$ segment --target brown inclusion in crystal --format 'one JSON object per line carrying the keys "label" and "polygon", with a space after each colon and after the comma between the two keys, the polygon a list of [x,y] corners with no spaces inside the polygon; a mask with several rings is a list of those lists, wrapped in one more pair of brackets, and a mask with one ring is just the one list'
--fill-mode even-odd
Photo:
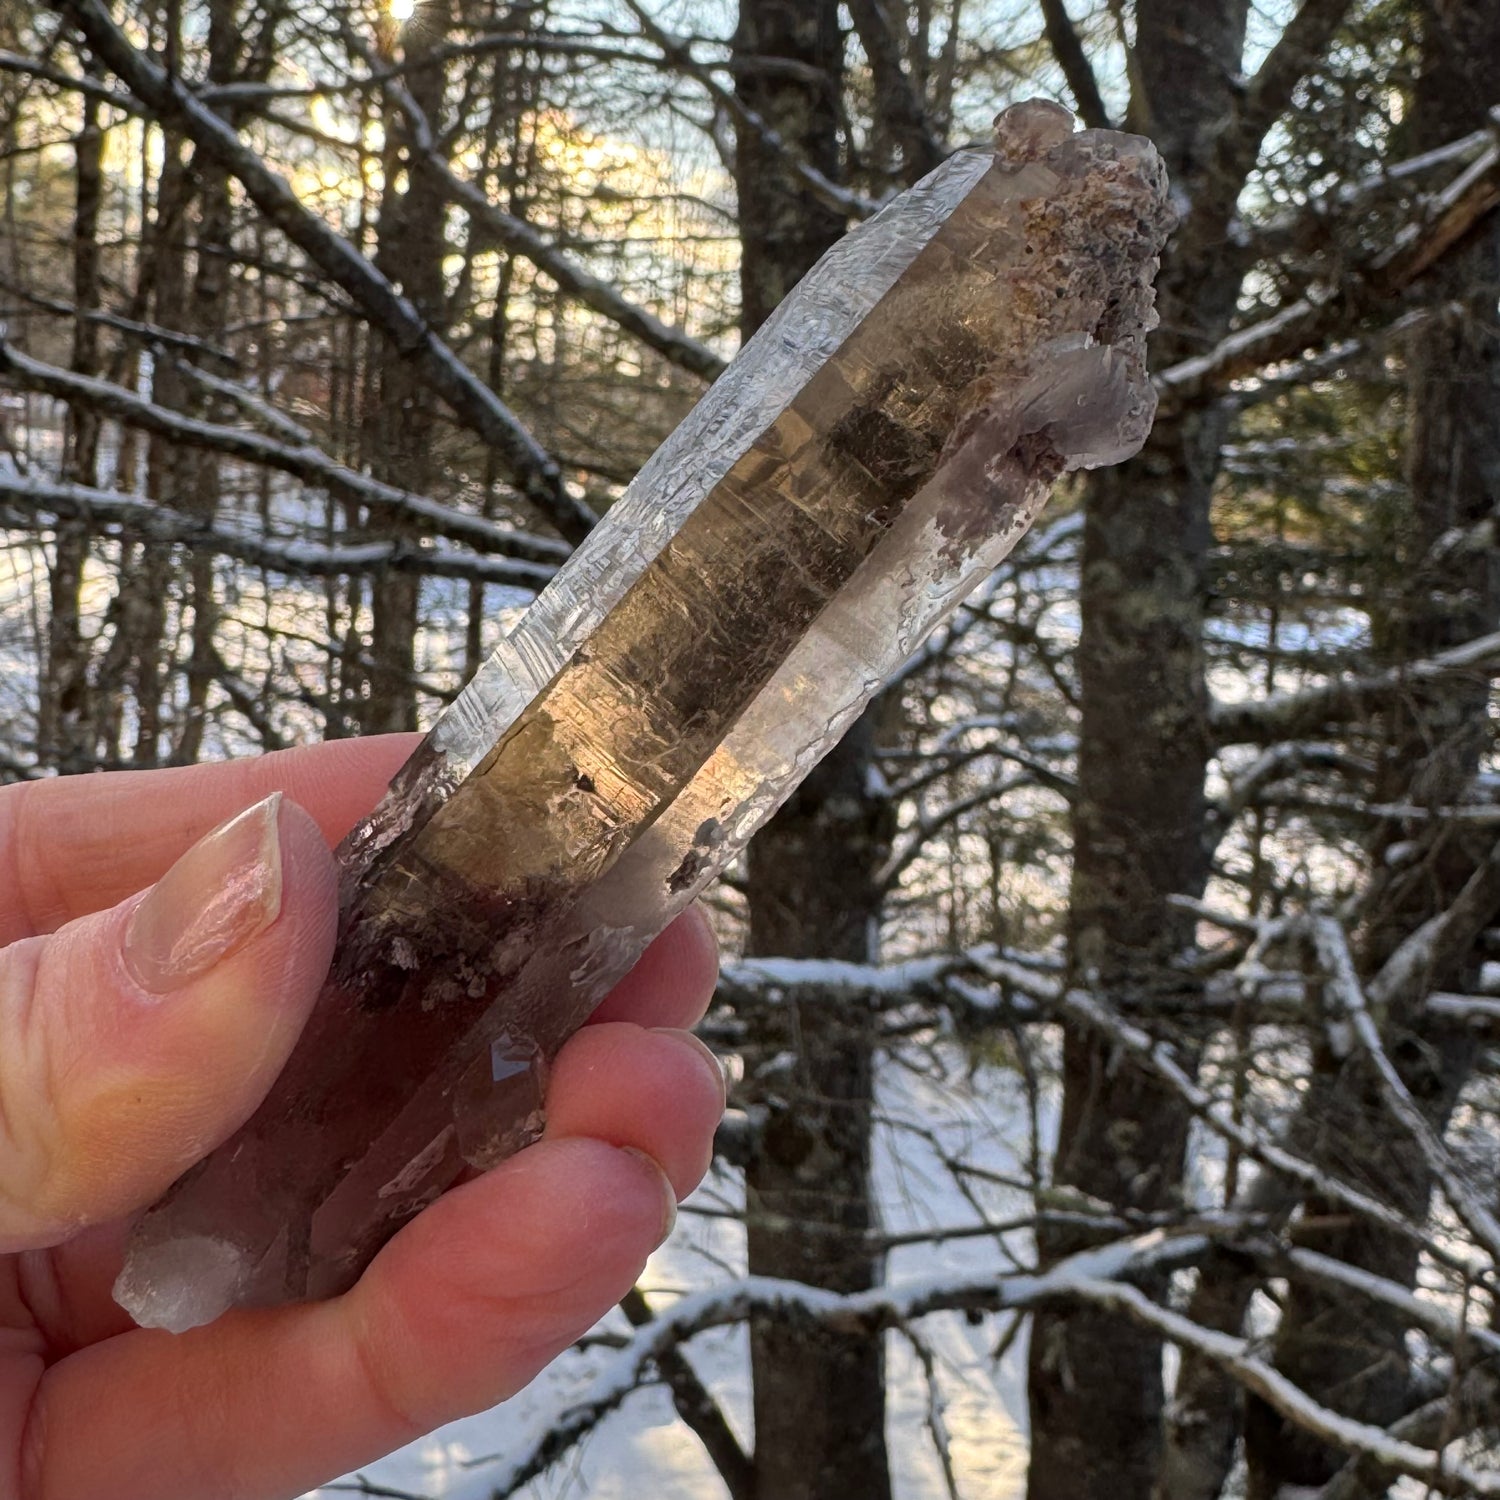
{"label": "brown inclusion in crystal", "polygon": [[537,603],[400,775],[383,805],[345,844],[339,955],[306,1035],[268,1099],[242,1131],[181,1180],[138,1226],[116,1294],[140,1321],[185,1328],[232,1306],[343,1290],[391,1234],[470,1166],[490,1166],[538,1130],[544,1064],[659,930],[734,856],[893,670],[1023,534],[1061,472],[1119,461],[1140,447],[1154,408],[1143,359],[1156,257],[1170,221],[1160,163],[1148,142],[1108,132],[1073,133],[1066,111],[1041,101],[1001,116],[997,152],[963,152],[831,252],[759,334]]}

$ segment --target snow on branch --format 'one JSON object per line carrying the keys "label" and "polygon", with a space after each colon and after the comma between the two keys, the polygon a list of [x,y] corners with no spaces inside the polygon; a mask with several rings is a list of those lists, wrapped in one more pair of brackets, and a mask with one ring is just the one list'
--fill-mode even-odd
{"label": "snow on branch", "polygon": [[1201,396],[1216,393],[1237,378],[1251,374],[1268,364],[1300,353],[1315,341],[1320,330],[1320,315],[1327,299],[1310,296],[1298,299],[1267,318],[1226,335],[1217,345],[1201,354],[1182,360],[1155,374],[1154,383],[1163,405],[1184,405]]}
{"label": "snow on branch", "polygon": [[475,1478],[448,1491],[449,1500],[503,1500],[553,1464],[644,1383],[663,1355],[704,1331],[765,1317],[819,1322],[836,1329],[872,1333],[900,1327],[939,1311],[981,1312],[1034,1306],[1044,1300],[1067,1297],[1077,1285],[1109,1285],[1111,1280],[1194,1264],[1211,1245],[1204,1234],[1171,1235],[1157,1231],[1082,1251],[1043,1273],[1001,1277],[942,1274],[847,1295],[769,1277],[748,1277],[684,1297],[636,1330],[628,1343],[610,1359],[582,1397],[543,1423],[541,1436],[527,1449],[515,1455],[474,1459]]}
{"label": "snow on branch", "polygon": [[1457,1020],[1493,1026],[1500,1025],[1500,999],[1487,996],[1478,996],[1444,992],[1435,992],[1427,998],[1425,1009],[1431,1014]]}
{"label": "snow on branch", "polygon": [[1438,1342],[1454,1347],[1466,1341],[1479,1345],[1490,1356],[1500,1356],[1500,1333],[1455,1315],[1432,1299],[1414,1294],[1409,1288],[1393,1280],[1319,1252],[1295,1245],[1283,1249],[1275,1259],[1276,1270],[1294,1273],[1317,1282],[1349,1290],[1397,1312]]}
{"label": "snow on branch", "polygon": [[1331,338],[1347,334],[1351,327],[1378,307],[1388,305],[1452,248],[1473,226],[1500,204],[1500,144],[1492,144],[1442,191],[1426,202],[1386,247],[1358,265],[1342,267],[1339,283],[1315,285],[1307,294],[1260,321],[1230,333],[1214,347],[1157,373],[1154,379],[1163,411],[1224,393],[1234,380],[1255,375],[1269,366],[1297,358]]}
{"label": "snow on branch", "polygon": [[470,545],[479,551],[506,554],[544,566],[533,573],[544,581],[571,550],[565,543],[508,529],[478,515],[471,515],[372,478],[336,461],[311,443],[284,442],[252,430],[197,419],[152,402],[108,380],[75,373],[23,354],[0,338],[0,370],[23,388],[87,407],[130,426],[190,447],[205,449],[284,472],[346,500],[415,520],[431,533]]}
{"label": "snow on branch", "polygon": [[557,462],[500,399],[433,330],[414,307],[367,258],[300,202],[287,182],[268,167],[231,124],[205,105],[177,78],[156,65],[115,24],[104,0],[58,0],[58,6],[80,29],[93,53],[158,117],[179,127],[197,147],[231,173],[270,223],[302,251],[329,279],[351,296],[368,319],[404,357],[414,362],[462,424],[475,433],[505,464],[513,484],[569,541],[579,542],[597,521],[591,509],[567,488]]}
{"label": "snow on branch", "polygon": [[1062,996],[1059,1010],[1115,1043],[1167,1083],[1202,1122],[1245,1154],[1318,1195],[1335,1202],[1428,1249],[1440,1262],[1465,1271],[1469,1263],[1460,1255],[1435,1246],[1426,1230],[1368,1192],[1327,1172],[1289,1150],[1234,1115],[1228,1106],[1216,1100],[1182,1067],[1168,1045],[1119,1016],[1097,997],[1072,989]]}
{"label": "snow on branch", "polygon": [[1066,1288],[1073,1296],[1107,1309],[1123,1312],[1177,1346],[1206,1358],[1293,1423],[1342,1451],[1374,1460],[1384,1468],[1426,1482],[1435,1493],[1459,1496],[1500,1496],[1500,1471],[1478,1469],[1450,1457],[1443,1451],[1417,1446],[1373,1425],[1348,1418],[1319,1403],[1269,1363],[1252,1353],[1249,1341],[1205,1327],[1154,1302],[1135,1287],[1118,1281],[1089,1280],[1079,1277]]}
{"label": "snow on branch", "polygon": [[[989,1312],[1082,1302],[1125,1315],[1214,1364],[1299,1426],[1348,1453],[1425,1481],[1438,1493],[1500,1496],[1500,1473],[1473,1468],[1383,1429],[1344,1417],[1320,1403],[1255,1353],[1250,1341],[1208,1328],[1155,1302],[1133,1283],[1145,1273],[1179,1269],[1197,1263],[1218,1236],[1196,1230],[1175,1234],[1157,1230],[1078,1252],[1045,1272],[983,1277],[946,1273],[858,1293],[840,1294],[794,1282],[752,1276],[684,1297],[637,1328],[626,1344],[611,1355],[581,1397],[560,1408],[540,1424],[540,1435],[518,1453],[471,1460],[473,1478],[450,1491],[450,1500],[504,1500],[559,1460],[658,1371],[662,1360],[703,1331],[759,1318],[815,1321],[837,1329],[869,1333],[910,1327],[923,1317],[942,1311]],[[1292,1250],[1296,1270],[1399,1306],[1416,1325],[1451,1341],[1483,1333],[1398,1286],[1312,1252]],[[1500,1341],[1491,1335],[1481,1341],[1486,1349]]]}
{"label": "snow on branch", "polygon": [[1461,963],[1483,931],[1492,924],[1500,907],[1500,842],[1496,842],[1475,868],[1451,904],[1404,938],[1367,986],[1370,1002],[1379,1013],[1396,1006],[1412,1006],[1451,973]]}
{"label": "snow on branch", "polygon": [[1014,1019],[1040,1019],[1059,999],[1061,988],[1054,963],[1043,956],[1015,953],[981,945],[963,952],[932,955],[885,966],[834,960],[775,958],[746,958],[723,966],[719,983],[719,997],[735,1005],[776,1002],[792,991],[803,997],[817,994],[831,1000],[859,998],[875,1009],[900,1008],[924,1002],[966,1015],[992,1018],[1002,1010]]}
{"label": "snow on branch", "polygon": [[[1450,1444],[1478,1426],[1493,1426],[1492,1415],[1497,1408],[1500,1386],[1490,1368],[1477,1365],[1452,1382],[1447,1393],[1408,1412],[1386,1430],[1392,1438],[1425,1445]],[[1365,1453],[1352,1457],[1338,1473],[1315,1493],[1315,1500],[1363,1500],[1386,1491],[1398,1473],[1382,1463],[1378,1455]]]}
{"label": "snow on branch", "polygon": [[83,307],[61,299],[45,295],[0,275],[0,288],[30,305],[70,321],[81,321],[111,328],[153,348],[189,351],[231,370],[241,369],[241,362],[235,355],[204,338],[102,309]]}
{"label": "snow on branch", "polygon": [[1420,218],[1404,227],[1375,263],[1376,284],[1393,293],[1413,281],[1471,229],[1478,220],[1500,205],[1500,141],[1492,140],[1487,149],[1456,176],[1449,186],[1426,203]]}
{"label": "snow on branch", "polygon": [[849,219],[862,220],[877,212],[879,203],[839,185],[798,154],[759,113],[748,107],[734,90],[725,87],[693,56],[690,40],[670,34],[635,0],[624,0],[646,38],[661,49],[663,60],[695,80],[736,125],[759,136],[770,152],[786,162],[818,203]]}
{"label": "snow on branch", "polygon": [[1500,1266],[1500,1226],[1460,1164],[1453,1157],[1419,1108],[1388,1056],[1357,976],[1342,927],[1334,919],[1322,915],[1311,919],[1313,942],[1331,993],[1348,1020],[1360,1048],[1375,1071],[1381,1093],[1392,1116],[1413,1139],[1457,1215],[1495,1262]]}
{"label": "snow on branch", "polygon": [[1447,165],[1469,163],[1496,142],[1494,129],[1482,128],[1428,151],[1396,162],[1379,161],[1374,167],[1353,178],[1339,180],[1331,189],[1254,226],[1245,249],[1256,260],[1285,253],[1317,234],[1325,234],[1330,222],[1354,209],[1363,209],[1371,198],[1394,185],[1407,182]]}
{"label": "snow on branch", "polygon": [[[753,1460],[745,1451],[719,1405],[684,1353],[674,1350],[662,1352],[657,1361],[657,1371],[670,1388],[677,1413],[699,1439],[709,1455],[732,1500],[754,1500],[755,1480]],[[640,1328],[654,1321],[657,1314],[638,1285],[621,1302],[619,1307],[633,1327]]]}
{"label": "snow on branch", "polygon": [[1239,703],[1214,702],[1209,711],[1210,732],[1216,744],[1268,744],[1313,733],[1329,725],[1343,723],[1364,716],[1371,707],[1387,701],[1416,684],[1481,673],[1491,677],[1500,666],[1500,632],[1482,636],[1429,658],[1360,677],[1337,679],[1312,687]]}
{"label": "snow on branch", "polygon": [[235,559],[252,567],[289,576],[343,577],[390,571],[459,579],[538,590],[550,579],[553,569],[519,560],[438,550],[412,542],[383,540],[342,545],[325,545],[293,540],[272,540],[244,533],[174,510],[146,497],[127,495],[64,482],[51,482],[0,470],[0,525],[30,530],[40,518],[82,518],[126,538],[174,544]]}
{"label": "snow on branch", "polygon": [[[419,168],[437,180],[450,200],[463,208],[473,223],[508,252],[524,257],[575,301],[611,321],[677,367],[711,382],[725,369],[728,361],[681,329],[668,326],[648,310],[626,298],[615,286],[585,270],[546,239],[531,223],[492,204],[480,185],[457,174],[436,146],[431,123],[412,95],[394,75],[383,81],[382,90],[406,118],[412,154]],[[346,27],[347,42],[374,69],[376,61],[363,43]]]}
{"label": "snow on branch", "polygon": [[311,445],[315,441],[312,432],[241,382],[214,375],[180,356],[172,356],[173,366],[184,379],[232,403],[280,439],[298,445]]}

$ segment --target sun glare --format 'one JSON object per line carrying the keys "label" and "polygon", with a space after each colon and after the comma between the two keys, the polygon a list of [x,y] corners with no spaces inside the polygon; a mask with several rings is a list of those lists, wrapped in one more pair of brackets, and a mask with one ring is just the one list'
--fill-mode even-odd
{"label": "sun glare", "polygon": [[415,11],[416,0],[387,0],[387,10],[392,19],[399,22],[404,22],[411,19]]}

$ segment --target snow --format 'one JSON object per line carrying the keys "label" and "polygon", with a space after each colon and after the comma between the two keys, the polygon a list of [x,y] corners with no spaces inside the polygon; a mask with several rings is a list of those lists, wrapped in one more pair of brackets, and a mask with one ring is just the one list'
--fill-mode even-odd
{"label": "snow", "polygon": [[[932,1055],[923,1054],[924,1074],[889,1060],[879,1078],[876,1183],[885,1229],[893,1235],[1023,1216],[1030,1204],[1023,1191],[988,1179],[1023,1179],[1028,1125],[1026,1099],[1014,1074],[984,1068],[969,1076],[966,1058],[950,1048],[938,1055],[942,1076],[932,1076]],[[933,1364],[947,1434],[966,1500],[1014,1500],[1025,1492],[1025,1338],[1013,1341],[997,1366],[991,1358],[1003,1322],[944,1312],[927,1317],[917,1325]],[[622,1351],[596,1344],[569,1351],[524,1392],[494,1410],[454,1423],[359,1472],[369,1482],[442,1500],[487,1500],[508,1461],[517,1459],[571,1406],[606,1392]],[[659,1385],[633,1391],[560,1464],[516,1492],[530,1500],[621,1500],[648,1494],[656,1500],[722,1500],[726,1493],[693,1434],[677,1419],[668,1391]],[[743,1227],[723,1212],[743,1204],[738,1173],[718,1169],[684,1207],[672,1238],[653,1258],[643,1282],[660,1317],[689,1314],[718,1287],[754,1288],[746,1277]],[[886,1334],[890,1455],[897,1500],[947,1500],[948,1491],[928,1427],[931,1405],[923,1363],[902,1333]],[[898,1245],[889,1253],[885,1292],[913,1299],[959,1280],[992,1281],[1026,1268],[1031,1248],[1028,1234],[951,1236],[936,1243]],[[752,1446],[747,1337],[743,1323],[702,1331],[682,1346],[743,1442]],[[600,1326],[618,1338],[632,1334],[622,1315],[615,1313]],[[957,1182],[944,1160],[960,1160],[982,1173]],[[1050,1136],[1055,1125],[1051,1103],[1044,1104],[1043,1131]]]}

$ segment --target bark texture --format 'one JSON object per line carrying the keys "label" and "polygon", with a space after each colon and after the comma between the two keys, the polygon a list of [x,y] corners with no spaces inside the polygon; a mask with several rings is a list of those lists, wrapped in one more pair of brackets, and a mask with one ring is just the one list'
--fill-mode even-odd
{"label": "bark texture", "polygon": [[[1493,314],[1500,287],[1500,219],[1491,213],[1471,236],[1427,274],[1421,294],[1449,310],[1416,330],[1407,348],[1409,510],[1400,527],[1383,612],[1374,622],[1381,653],[1392,666],[1419,659],[1500,627],[1500,562],[1493,547],[1444,548],[1440,541],[1494,518],[1500,505],[1500,439],[1493,416],[1500,403],[1500,335]],[[1413,1403],[1405,1334],[1399,1320],[1371,1304],[1293,1282],[1274,1347],[1278,1366],[1313,1396],[1338,1411],[1384,1427],[1404,1415]],[[1383,745],[1375,798],[1437,807],[1461,800],[1491,739],[1488,674],[1482,671],[1402,694],[1378,727]],[[1372,882],[1363,924],[1361,968],[1373,976],[1403,940],[1452,906],[1491,848],[1483,831],[1442,822],[1388,827],[1371,848]],[[1345,1174],[1369,1183],[1415,1220],[1425,1219],[1434,1182],[1422,1154],[1391,1118],[1362,1058],[1320,1058],[1317,1153]],[[1483,125],[1493,94],[1493,58],[1500,54],[1500,6],[1492,0],[1432,1],[1422,11],[1422,63],[1413,101],[1413,151],[1429,150]],[[1441,1025],[1422,1013],[1420,1002],[1433,987],[1463,988],[1477,979],[1478,952],[1450,947],[1436,953],[1424,982],[1392,997],[1379,1019],[1387,1052],[1432,1126],[1442,1133],[1473,1060],[1473,1041],[1463,1028]],[[1285,1485],[1323,1485],[1345,1464],[1344,1454],[1294,1429],[1261,1402],[1250,1401],[1245,1425],[1252,1500],[1271,1500]],[[1298,1236],[1311,1247],[1409,1287],[1417,1277],[1418,1249],[1405,1239],[1319,1212],[1316,1202],[1303,1214]],[[1386,849],[1399,839],[1420,847],[1419,857],[1387,861]],[[1386,1483],[1378,1475],[1365,1480],[1363,1494],[1382,1495]]]}
{"label": "bark texture", "polygon": [[[90,548],[89,527],[85,521],[75,521],[58,527],[50,576],[47,645],[39,687],[37,759],[40,764],[54,766],[64,774],[87,770],[93,763],[93,743],[87,709],[90,648],[83,635],[80,614],[81,586]],[[99,326],[90,316],[100,307],[100,261],[99,224],[104,136],[101,105],[95,98],[82,100],[82,123],[75,141],[75,210],[73,228],[73,296],[78,315],[74,325],[71,369],[88,377],[99,374]],[[100,422],[96,413],[79,403],[69,407],[65,438],[64,479],[91,486],[97,479]]]}
{"label": "bark texture", "polygon": [[[443,269],[447,209],[437,177],[402,161],[400,149],[390,152],[378,227],[377,269],[406,296],[428,327],[441,330],[446,321]],[[431,493],[440,463],[434,451],[440,429],[437,398],[419,365],[393,344],[386,344],[371,370],[374,389],[368,408],[368,450],[374,471],[393,483],[417,493]],[[420,579],[393,572],[377,578],[370,589],[370,637],[366,692],[360,715],[364,734],[417,729],[416,640],[419,627]],[[439,117],[446,85],[446,69],[437,56],[446,40],[448,5],[424,5],[422,27],[408,29],[404,53],[410,94],[427,118]],[[394,537],[416,542],[422,531],[413,521],[389,522]],[[405,138],[406,125],[397,111],[387,115],[387,128],[397,144]]]}
{"label": "bark texture", "polygon": [[[1170,894],[1200,892],[1207,872],[1204,779],[1208,748],[1202,642],[1209,502],[1221,433],[1215,417],[1189,413],[1159,423],[1138,459],[1094,478],[1087,491],[1078,662],[1082,697],[1069,938],[1074,976],[1129,1013],[1185,983],[1171,962],[1191,936],[1189,924],[1166,903]],[[1162,326],[1153,341],[1152,364],[1162,366],[1214,343],[1227,328],[1240,278],[1227,243],[1215,143],[1234,117],[1246,17],[1245,0],[1155,0],[1138,6],[1133,127],[1151,132],[1178,192],[1197,206],[1168,250],[1158,281]],[[1033,1318],[1028,1375],[1032,1437],[1029,1500],[1148,1500],[1158,1475],[1164,1398],[1160,1339],[1101,1310],[1041,1312]],[[1053,1180],[1134,1212],[1168,1209],[1179,1197],[1189,1119],[1177,1099],[1093,1038],[1073,1031],[1065,1037],[1063,1110]],[[1049,1262],[1090,1244],[1089,1232],[1069,1227],[1042,1234],[1040,1249]]]}
{"label": "bark texture", "polygon": [[[784,1034],[766,1039],[768,1055],[783,1051],[795,1060],[766,1087],[766,1126],[747,1168],[749,1270],[846,1292],[875,1285],[882,1269],[863,1238],[873,1216],[869,1188],[872,1091],[870,1024],[837,1005],[793,1003],[779,1019]],[[875,877],[889,836],[884,802],[871,797],[867,772],[871,733],[867,717],[837,748],[753,843],[748,857],[751,953],[870,960],[881,905]],[[882,1336],[839,1332],[770,1318],[751,1322],[756,1491],[761,1500],[880,1500],[890,1489],[885,1439]],[[840,175],[838,105],[843,56],[836,4],[830,0],[741,0],[736,38],[736,87],[742,99],[804,161],[834,180]],[[748,337],[846,227],[840,216],[812,200],[785,157],[754,131],[740,131],[735,155],[742,242],[742,330]],[[773,59],[801,64],[796,73],[765,65]]]}
{"label": "bark texture", "polygon": [[[878,1285],[884,1265],[866,1239],[876,1225],[870,1180],[875,1016],[836,998],[813,998],[805,1006],[792,996],[769,1048],[791,1059],[765,1094],[766,1124],[747,1170],[749,1267],[752,1273],[785,1277],[843,1293]],[[872,718],[864,717],[750,847],[751,953],[870,961],[882,900],[874,878],[892,835],[887,804],[867,790]],[[762,1500],[839,1500],[852,1494],[877,1500],[891,1491],[885,1437],[883,1337],[878,1331],[840,1331],[773,1318],[751,1322],[757,1492]]]}

